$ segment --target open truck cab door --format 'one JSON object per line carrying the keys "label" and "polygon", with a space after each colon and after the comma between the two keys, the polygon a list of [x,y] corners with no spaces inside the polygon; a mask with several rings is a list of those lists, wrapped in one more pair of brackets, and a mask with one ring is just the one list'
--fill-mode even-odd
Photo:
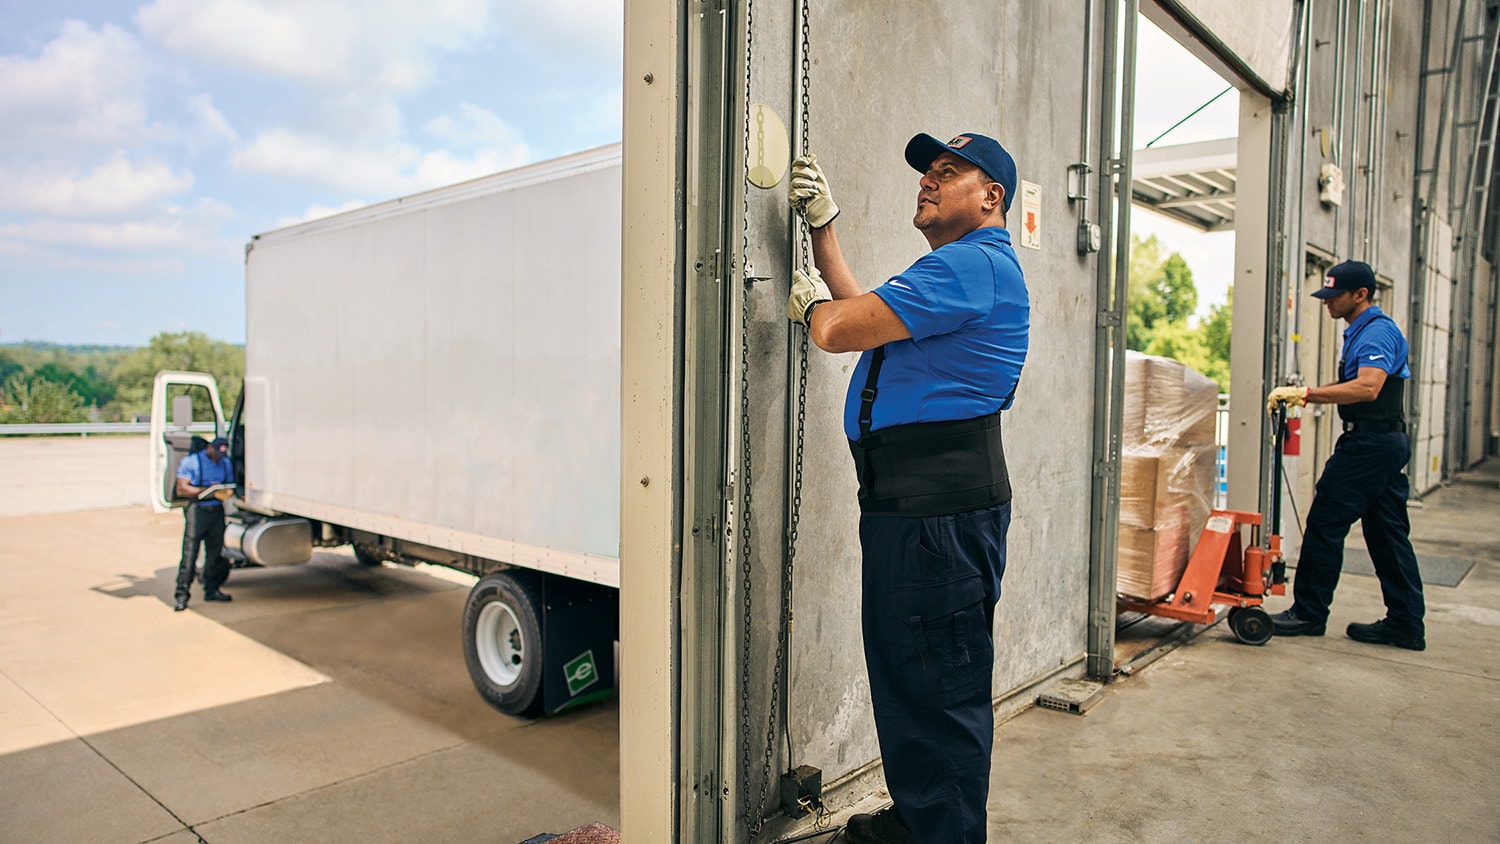
{"label": "open truck cab door", "polygon": [[[200,449],[212,438],[226,435],[227,425],[215,378],[207,373],[163,371],[157,374],[154,384],[151,407],[150,464],[149,490],[152,507],[159,514],[188,503],[175,495],[176,471],[182,459]],[[210,432],[206,427],[211,418],[213,427]],[[199,436],[194,429],[208,436]]]}

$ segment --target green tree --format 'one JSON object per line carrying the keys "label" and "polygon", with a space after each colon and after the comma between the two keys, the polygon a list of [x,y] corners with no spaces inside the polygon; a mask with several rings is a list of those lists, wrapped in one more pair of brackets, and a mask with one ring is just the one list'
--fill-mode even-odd
{"label": "green tree", "polygon": [[1127,303],[1127,349],[1144,351],[1158,325],[1185,323],[1197,308],[1198,297],[1191,270],[1180,254],[1175,252],[1163,257],[1160,243],[1154,235],[1144,239],[1133,235]]}
{"label": "green tree", "polygon": [[1227,369],[1230,358],[1231,344],[1230,345],[1233,296],[1233,287],[1228,290],[1227,303],[1220,305],[1215,305],[1210,310],[1209,316],[1203,325],[1204,342],[1212,356],[1223,361]]}
{"label": "green tree", "polygon": [[13,375],[25,372],[26,366],[10,351],[0,348],[0,384],[6,383]]}
{"label": "green tree", "polygon": [[106,415],[112,418],[127,419],[135,415],[148,413],[156,374],[164,370],[205,372],[216,377],[226,413],[231,413],[243,381],[245,369],[244,348],[209,338],[203,332],[164,332],[153,337],[148,345],[133,350],[120,361],[113,374],[115,396],[106,409]]}
{"label": "green tree", "polygon": [[36,424],[82,422],[87,421],[88,413],[84,408],[82,399],[64,385],[41,379],[29,379],[17,372],[5,381],[3,390],[4,402],[0,409],[0,423],[11,424],[31,423]]}
{"label": "green tree", "polygon": [[101,406],[112,400],[115,394],[114,386],[94,363],[83,363],[80,369],[77,362],[65,362],[60,354],[59,357],[40,366],[33,373],[33,378],[63,385],[80,397],[86,406]]}
{"label": "green tree", "polygon": [[1216,380],[1225,392],[1229,386],[1229,336],[1230,304],[1213,306],[1207,320],[1195,325],[1194,317],[1198,304],[1198,296],[1191,269],[1179,253],[1162,254],[1163,248],[1154,235],[1144,239],[1133,236],[1128,285],[1126,343],[1129,349],[1177,360]]}

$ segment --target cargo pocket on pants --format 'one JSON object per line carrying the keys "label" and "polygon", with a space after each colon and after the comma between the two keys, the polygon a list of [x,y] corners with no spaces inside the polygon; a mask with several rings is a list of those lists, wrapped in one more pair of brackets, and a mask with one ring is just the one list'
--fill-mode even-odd
{"label": "cargo pocket on pants", "polygon": [[985,613],[977,578],[965,578],[948,584],[899,591],[892,597],[904,605],[899,615],[909,657],[906,662],[904,683],[914,695],[944,706],[988,691],[984,687],[989,675],[994,651],[986,627]]}

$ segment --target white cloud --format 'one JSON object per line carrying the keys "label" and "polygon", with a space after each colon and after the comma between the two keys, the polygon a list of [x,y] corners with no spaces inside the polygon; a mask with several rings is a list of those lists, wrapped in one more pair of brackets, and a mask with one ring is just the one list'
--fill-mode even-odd
{"label": "white cloud", "polygon": [[197,122],[196,135],[208,139],[223,139],[235,144],[239,141],[239,136],[223,113],[217,108],[210,94],[200,93],[189,98],[188,105]]}
{"label": "white cloud", "polygon": [[528,41],[543,55],[562,57],[565,62],[574,63],[583,60],[592,65],[601,64],[617,68],[623,62],[623,0],[559,0],[538,3],[531,0],[510,0],[506,5],[507,24],[516,31],[525,33]]}
{"label": "white cloud", "polygon": [[338,206],[314,205],[309,207],[300,214],[279,218],[274,224],[274,228],[282,228],[313,220],[320,219],[364,207],[369,203],[358,200],[349,200]]}
{"label": "white cloud", "polygon": [[468,145],[512,147],[520,146],[518,135],[513,127],[493,112],[480,106],[465,102],[460,104],[458,118],[446,115],[433,119],[424,128],[427,132],[450,142]]}
{"label": "white cloud", "polygon": [[233,155],[235,169],[331,188],[350,194],[383,199],[474,178],[528,162],[529,150],[521,143],[505,147],[487,146],[466,159],[444,149],[425,152],[408,143],[392,143],[378,146],[354,147],[323,137],[279,129],[263,133]]}
{"label": "white cloud", "polygon": [[122,151],[116,151],[107,161],[85,174],[40,171],[32,168],[18,173],[0,169],[0,208],[65,217],[112,216],[136,211],[150,207],[164,198],[191,190],[194,179],[190,171],[174,171],[167,165],[157,161],[131,162]]}
{"label": "white cloud", "polygon": [[134,19],[144,33],[170,50],[209,62],[241,67],[327,88],[358,86],[400,93],[418,90],[433,77],[435,54],[469,45],[490,29],[488,0],[430,0],[421,4],[397,0],[308,0],[156,0],[138,11]]}
{"label": "white cloud", "polygon": [[224,241],[213,234],[220,223],[235,216],[233,209],[221,202],[205,198],[190,209],[169,208],[158,214],[117,222],[45,218],[26,222],[0,225],[0,243],[8,243],[11,254],[26,254],[49,249],[80,250],[129,253],[174,250],[180,253],[223,253]]}
{"label": "white cloud", "polygon": [[0,139],[3,147],[23,146],[37,139],[115,144],[139,137],[148,127],[143,97],[145,60],[140,46],[130,34],[108,23],[95,30],[84,22],[66,21],[59,36],[45,46],[36,58],[0,56],[0,120],[6,128]]}

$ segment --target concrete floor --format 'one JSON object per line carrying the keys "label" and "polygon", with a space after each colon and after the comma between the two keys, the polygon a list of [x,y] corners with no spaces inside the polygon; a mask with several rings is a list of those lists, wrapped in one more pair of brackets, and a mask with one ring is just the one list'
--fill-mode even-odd
{"label": "concrete floor", "polygon": [[[130,499],[128,478],[117,477],[100,492],[69,479],[75,470],[135,473],[139,442],[92,440],[86,459],[41,441],[0,440],[0,841],[247,842],[310,840],[514,842],[599,821],[618,827],[618,711],[613,702],[537,723],[508,718],[486,707],[471,690],[460,653],[457,617],[466,591],[460,580],[391,566],[365,570],[344,553],[320,552],[313,564],[291,570],[237,570],[226,587],[238,600],[173,614],[169,602],[181,517],[157,516]],[[1428,586],[1428,651],[1419,653],[1356,643],[1341,635],[1347,621],[1372,621],[1383,613],[1374,578],[1345,575],[1326,638],[1276,639],[1260,649],[1238,644],[1221,624],[1109,688],[1084,717],[1031,708],[1005,723],[997,733],[990,812],[991,840],[1124,842],[1257,841],[1500,842],[1500,521],[1500,463],[1492,463],[1427,497],[1412,513],[1417,552],[1477,561],[1459,587]]]}
{"label": "concrete floor", "polygon": [[[85,440],[0,440],[0,842],[496,841],[512,844],[542,832],[561,832],[598,820],[618,827],[618,710],[613,701],[537,722],[507,717],[485,705],[471,687],[460,650],[459,619],[467,589],[462,574],[358,565],[348,553],[319,552],[311,564],[295,568],[235,570],[225,588],[237,598],[233,604],[205,604],[196,585],[189,611],[175,614],[170,606],[182,525],[180,514],[155,515],[129,498],[146,478],[143,438]],[[80,474],[103,478],[99,486],[78,482]]]}
{"label": "concrete floor", "polygon": [[[1343,634],[1349,621],[1372,622],[1385,614],[1375,577],[1347,574],[1342,577],[1325,637],[1274,639],[1262,648],[1238,644],[1224,624],[1214,626],[1142,671],[1108,686],[1103,700],[1082,717],[1033,707],[1004,724],[997,733],[989,811],[991,841],[1064,842],[1354,841],[1409,842],[1500,842],[1500,499],[1500,462],[1492,461],[1428,497],[1410,511],[1419,561],[1423,553],[1472,560],[1476,564],[1458,587],[1426,586],[1428,650],[1417,652],[1353,642]],[[1273,613],[1291,604],[1289,596],[1272,599]]]}

